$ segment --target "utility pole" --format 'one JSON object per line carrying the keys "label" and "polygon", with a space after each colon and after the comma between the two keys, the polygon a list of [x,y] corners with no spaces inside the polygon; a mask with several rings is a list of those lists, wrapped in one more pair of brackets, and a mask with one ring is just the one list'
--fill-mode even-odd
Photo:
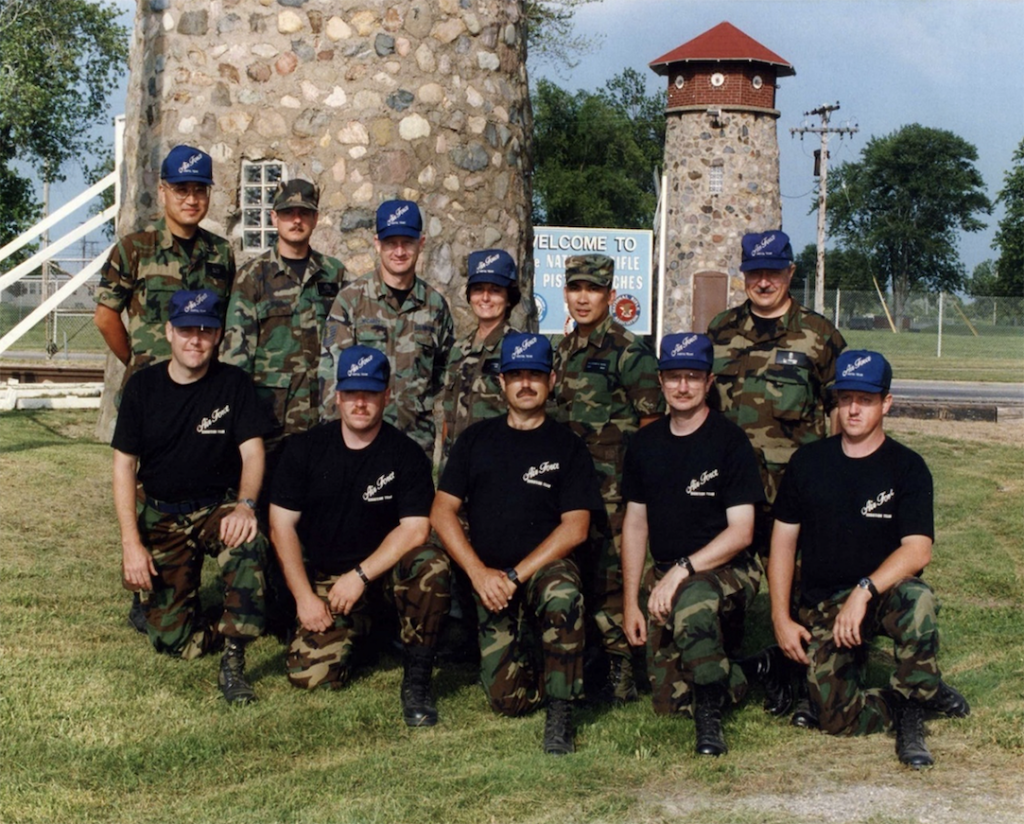
{"label": "utility pole", "polygon": [[858,126],[829,127],[831,113],[838,110],[840,106],[838,101],[833,105],[826,104],[804,113],[804,117],[817,116],[821,117],[821,127],[804,126],[790,129],[791,137],[800,134],[802,140],[805,133],[818,133],[821,137],[821,145],[819,165],[819,180],[816,272],[814,310],[820,314],[824,314],[824,294],[825,286],[824,267],[828,154],[827,147],[830,134],[855,134],[858,130]]}

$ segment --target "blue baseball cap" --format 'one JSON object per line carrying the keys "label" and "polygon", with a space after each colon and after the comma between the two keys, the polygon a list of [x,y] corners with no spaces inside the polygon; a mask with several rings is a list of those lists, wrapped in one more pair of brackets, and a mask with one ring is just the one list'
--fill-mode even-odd
{"label": "blue baseball cap", "polygon": [[184,183],[193,182],[208,185],[213,185],[213,171],[212,158],[207,154],[196,148],[185,145],[179,145],[171,150],[165,158],[161,166],[161,178],[169,183]]}
{"label": "blue baseball cap", "polygon": [[180,290],[172,294],[170,301],[169,321],[173,327],[197,327],[222,328],[222,318],[221,299],[219,295],[210,289],[201,290]]}
{"label": "blue baseball cap", "polygon": [[714,358],[713,345],[709,337],[703,334],[695,333],[673,333],[665,336],[661,342],[658,364],[659,371],[664,371],[678,369],[696,369],[704,371],[711,371]]}
{"label": "blue baseball cap", "polygon": [[510,332],[504,336],[502,343],[500,372],[505,373],[510,371],[522,369],[548,373],[552,372],[552,350],[550,342],[545,336],[535,333],[528,333]]}
{"label": "blue baseball cap", "polygon": [[471,252],[468,257],[468,287],[478,283],[491,283],[508,289],[516,284],[517,268],[514,260],[510,254],[500,249],[488,249]]}
{"label": "blue baseball cap", "polygon": [[793,263],[794,258],[789,236],[780,230],[773,230],[768,232],[754,233],[747,233],[742,239],[742,259],[739,269],[743,272],[762,269],[788,269]]}
{"label": "blue baseball cap", "polygon": [[378,207],[376,215],[376,231],[377,237],[380,241],[393,236],[403,236],[417,238],[421,237],[423,224],[422,216],[418,207],[414,202],[405,200],[391,200],[383,203]]}
{"label": "blue baseball cap", "polygon": [[339,356],[336,374],[338,391],[366,391],[381,392],[388,388],[390,376],[390,365],[385,353],[367,346],[357,345],[342,350]]}
{"label": "blue baseball cap", "polygon": [[838,356],[836,367],[835,390],[850,390],[881,394],[888,394],[892,379],[891,365],[880,353],[868,350],[846,350]]}

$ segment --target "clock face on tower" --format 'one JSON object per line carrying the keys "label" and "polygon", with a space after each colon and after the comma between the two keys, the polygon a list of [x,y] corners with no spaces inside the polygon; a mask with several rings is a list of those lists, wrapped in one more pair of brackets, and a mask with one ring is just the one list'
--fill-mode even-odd
{"label": "clock face on tower", "polygon": [[716,72],[711,75],[710,80],[712,87],[720,87],[724,84],[725,80],[725,76],[720,72]]}
{"label": "clock face on tower", "polygon": [[751,80],[752,85],[755,90],[760,90],[763,86],[763,78],[759,75],[755,75]]}

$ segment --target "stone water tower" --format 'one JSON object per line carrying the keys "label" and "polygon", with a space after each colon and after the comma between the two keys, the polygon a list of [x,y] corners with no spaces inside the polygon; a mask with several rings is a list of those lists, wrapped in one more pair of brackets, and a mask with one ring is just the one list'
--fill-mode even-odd
{"label": "stone water tower", "polygon": [[[279,177],[304,176],[322,187],[320,220],[312,245],[341,259],[354,276],[372,270],[374,214],[379,203],[393,197],[416,200],[424,214],[427,242],[418,272],[447,297],[460,331],[471,323],[462,279],[467,255],[474,248],[501,247],[523,262],[523,294],[532,294],[532,236],[527,142],[532,128],[525,63],[524,0],[139,0],[135,19],[126,110],[125,174],[119,233],[140,230],[157,215],[157,186],[160,162],[169,148],[182,142],[203,149],[214,157],[215,184],[206,227],[232,240],[239,263],[262,250],[273,239],[268,200]],[[108,386],[121,380],[108,369]],[[99,431],[109,428],[109,406]],[[532,308],[532,300],[524,300],[518,313]]]}
{"label": "stone water tower", "polygon": [[777,78],[796,74],[791,64],[725,21],[650,63],[652,70],[668,79],[667,123],[664,166],[667,175],[666,302],[664,313],[666,330],[690,329],[704,331],[713,315],[745,299],[739,270],[742,234],[781,227],[777,123],[780,112],[774,107]]}

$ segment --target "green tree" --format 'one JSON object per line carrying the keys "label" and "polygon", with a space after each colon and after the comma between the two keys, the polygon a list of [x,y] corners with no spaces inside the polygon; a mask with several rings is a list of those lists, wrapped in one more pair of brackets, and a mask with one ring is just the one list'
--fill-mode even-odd
{"label": "green tree", "polygon": [[992,294],[1024,297],[1024,139],[1013,154],[1013,166],[1005,173],[1003,189],[997,195],[996,202],[1005,205],[1005,215],[999,222],[992,247],[1000,253],[995,265],[998,292]]}
{"label": "green tree", "polygon": [[34,220],[38,212],[29,177],[22,170],[27,166],[40,180],[63,180],[62,170],[69,161],[94,153],[100,142],[89,138],[90,129],[107,110],[107,98],[126,69],[129,32],[115,21],[121,12],[115,5],[87,0],[0,0],[0,183],[4,196],[0,202],[0,244],[8,241]]}
{"label": "green tree", "polygon": [[965,292],[973,298],[970,309],[973,316],[987,318],[991,316],[993,324],[998,320],[998,303],[994,296],[998,295],[998,281],[995,264],[990,258],[976,266],[965,284]]}
{"label": "green tree", "polygon": [[[878,312],[878,301],[872,279],[871,258],[861,250],[841,248],[825,248],[825,279],[827,291],[841,290],[840,309],[844,325],[854,316]],[[817,248],[815,244],[807,244],[795,258],[797,268],[790,288],[798,298],[802,298],[805,282],[810,285],[809,293],[813,294],[817,262]]]}
{"label": "green tree", "polygon": [[896,315],[902,319],[911,288],[921,286],[933,290],[953,291],[963,286],[965,271],[958,252],[958,231],[977,232],[986,226],[976,215],[991,213],[991,204],[985,194],[983,179],[973,163],[978,159],[976,147],[951,132],[912,124],[884,137],[873,137],[862,152],[860,161],[844,163],[831,173],[828,213],[832,234],[843,248],[858,250],[869,256],[881,283],[892,286]]}
{"label": "green tree", "polygon": [[662,161],[665,130],[664,104],[659,95],[647,95],[642,75],[627,69],[598,92],[569,92],[544,79],[538,81],[532,100],[534,116],[534,222],[552,225],[631,228],[650,227],[656,205],[654,170]]}

